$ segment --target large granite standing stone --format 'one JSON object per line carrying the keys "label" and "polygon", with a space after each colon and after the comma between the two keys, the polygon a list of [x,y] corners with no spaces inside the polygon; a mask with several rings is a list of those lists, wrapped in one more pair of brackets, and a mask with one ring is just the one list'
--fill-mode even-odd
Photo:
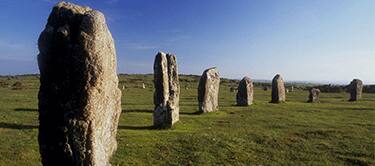
{"label": "large granite standing stone", "polygon": [[176,58],[173,54],[167,54],[160,52],[155,56],[154,67],[154,85],[155,89],[154,96],[154,102],[155,108],[153,116],[154,127],[159,128],[170,128],[173,124],[179,120],[179,99],[180,89],[178,72]]}
{"label": "large granite standing stone", "polygon": [[114,42],[106,24],[104,15],[98,11],[93,10],[88,7],[81,7],[71,3],[59,2],[53,9],[49,17],[48,22],[38,41],[39,52],[38,59],[40,74],[39,107],[39,142],[41,157],[43,165],[83,165],[104,166],[109,165],[110,158],[117,148],[116,135],[121,109],[121,92],[118,87],[118,78],[116,72],[116,55]]}
{"label": "large granite standing stone", "polygon": [[254,92],[253,88],[253,84],[252,80],[248,77],[244,77],[240,82],[238,86],[238,91],[236,97],[237,105],[242,106],[247,106],[253,104],[253,92]]}
{"label": "large granite standing stone", "polygon": [[318,103],[319,101],[319,96],[321,91],[319,89],[315,88],[311,88],[309,91],[309,95],[308,102],[313,103]]}
{"label": "large granite standing stone", "polygon": [[350,98],[349,101],[356,101],[360,99],[361,99],[362,95],[363,86],[363,82],[361,80],[357,79],[353,79],[349,85],[348,88],[350,94]]}
{"label": "large granite standing stone", "polygon": [[286,98],[285,91],[286,93],[284,82],[282,78],[278,73],[273,79],[272,82],[272,92],[271,94],[272,98],[271,103],[276,103],[285,102]]}
{"label": "large granite standing stone", "polygon": [[206,70],[205,70],[202,75],[199,82],[198,93],[199,112],[204,113],[216,111],[218,110],[218,98],[219,90],[220,80],[218,72],[216,68],[210,68]]}

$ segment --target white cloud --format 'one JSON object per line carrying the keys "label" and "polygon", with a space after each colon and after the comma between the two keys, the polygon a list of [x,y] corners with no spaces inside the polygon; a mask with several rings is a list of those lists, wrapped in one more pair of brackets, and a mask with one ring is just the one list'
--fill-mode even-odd
{"label": "white cloud", "polygon": [[35,58],[28,57],[24,56],[12,55],[14,56],[8,55],[0,55],[0,60],[5,61],[18,61],[31,62],[36,61],[36,56],[35,54]]}
{"label": "white cloud", "polygon": [[125,42],[122,44],[120,44],[121,47],[130,49],[139,50],[145,50],[156,49],[160,47],[155,45],[143,43],[137,42]]}
{"label": "white cloud", "polygon": [[19,43],[11,42],[3,40],[0,40],[0,48],[11,49],[19,49],[24,47],[24,45]]}
{"label": "white cloud", "polygon": [[181,35],[183,34],[179,35],[176,35],[168,39],[167,38],[167,42],[171,42],[170,43],[179,41],[188,39],[191,37],[187,35]]}
{"label": "white cloud", "polygon": [[156,49],[159,47],[151,45],[146,45],[138,43],[129,43],[126,47],[126,45],[125,43],[125,47],[132,49],[139,50],[143,50]]}
{"label": "white cloud", "polygon": [[59,1],[57,0],[42,0],[43,2],[52,3],[57,3]]}

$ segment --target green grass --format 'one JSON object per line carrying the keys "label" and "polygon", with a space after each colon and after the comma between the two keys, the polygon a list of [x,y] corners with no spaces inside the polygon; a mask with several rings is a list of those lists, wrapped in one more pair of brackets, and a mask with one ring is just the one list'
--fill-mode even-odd
{"label": "green grass", "polygon": [[[342,93],[321,93],[321,103],[317,104],[306,103],[308,95],[306,91],[299,90],[287,94],[287,102],[282,104],[269,104],[271,91],[263,91],[260,86],[255,89],[255,104],[248,107],[235,106],[235,92],[230,92],[230,87],[236,86],[234,81],[224,81],[220,88],[220,111],[213,113],[197,115],[193,113],[197,110],[197,78],[184,76],[181,83],[180,120],[171,130],[152,130],[148,128],[152,125],[153,91],[151,75],[121,75],[120,88],[124,83],[127,87],[123,92],[122,104],[123,112],[121,116],[118,133],[118,149],[112,160],[113,165],[375,165],[375,94],[365,94],[360,102],[347,102],[348,94]],[[37,95],[39,85],[38,80],[35,76],[25,76],[11,79],[0,78],[0,80],[11,84],[17,81],[23,82],[24,90],[13,90],[7,87],[0,88],[0,166],[40,165],[40,160],[37,139],[38,126]],[[144,80],[146,84],[146,89],[139,88]]]}

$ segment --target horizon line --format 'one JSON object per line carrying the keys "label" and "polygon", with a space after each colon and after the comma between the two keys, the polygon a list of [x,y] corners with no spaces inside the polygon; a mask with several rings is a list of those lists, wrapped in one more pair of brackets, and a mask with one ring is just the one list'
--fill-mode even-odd
{"label": "horizon line", "polygon": [[[286,84],[287,83],[295,83],[314,84],[323,84],[342,85],[348,85],[351,80],[347,81],[349,83],[344,83],[346,82],[342,80],[340,81],[333,81],[321,80],[317,81],[313,80],[284,80]],[[0,74],[0,77],[17,76],[24,76],[41,75],[38,73],[26,73],[24,74],[10,74],[4,75]],[[263,83],[262,82],[266,83],[271,82],[272,82],[272,79],[252,78],[253,82]],[[117,73],[117,75],[153,75],[153,73]],[[222,79],[235,80],[241,80],[241,78],[235,78],[221,77]],[[178,75],[187,75],[196,76],[200,77],[202,75],[193,74],[181,73]],[[375,82],[371,82],[363,85],[375,85]]]}

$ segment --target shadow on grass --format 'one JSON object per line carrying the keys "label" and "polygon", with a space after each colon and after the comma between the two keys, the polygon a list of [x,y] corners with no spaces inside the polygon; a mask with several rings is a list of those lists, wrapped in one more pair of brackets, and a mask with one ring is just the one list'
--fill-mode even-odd
{"label": "shadow on grass", "polygon": [[119,128],[117,129],[121,129],[134,130],[150,130],[157,129],[153,126],[125,126],[121,125],[117,127]]}
{"label": "shadow on grass", "polygon": [[252,106],[254,104],[246,105],[241,105],[235,104],[231,104],[231,107],[243,107],[244,108]]}
{"label": "shadow on grass", "polygon": [[[145,113],[153,113],[154,111],[155,110],[141,109],[125,109],[121,111],[125,113],[130,112]],[[201,113],[197,111],[195,112],[179,112],[179,114],[184,115],[197,115],[201,114]]]}
{"label": "shadow on grass", "polygon": [[28,125],[18,124],[10,123],[0,122],[0,128],[16,129],[36,129],[39,127],[35,125]]}
{"label": "shadow on grass", "polygon": [[127,112],[131,112],[146,113],[153,113],[153,110],[143,109],[124,109],[121,111],[125,113]]}
{"label": "shadow on grass", "polygon": [[371,165],[364,160],[357,157],[343,157],[339,156],[341,157],[337,157],[344,161],[345,165],[355,165],[362,166],[366,166]]}
{"label": "shadow on grass", "polygon": [[186,106],[198,107],[198,104],[190,103],[180,103],[180,106],[185,106],[188,107]]}
{"label": "shadow on grass", "polygon": [[363,107],[365,108],[357,107],[325,107],[321,109],[327,110],[338,111],[375,111],[375,108]]}
{"label": "shadow on grass", "polygon": [[39,110],[37,109],[23,108],[18,108],[14,109],[14,111],[27,112],[36,112]]}
{"label": "shadow on grass", "polygon": [[360,108],[354,107],[352,108],[348,108],[346,109],[353,110],[357,110],[362,111],[360,110],[366,111],[364,110],[371,111],[375,111],[375,108]]}
{"label": "shadow on grass", "polygon": [[285,104],[289,101],[270,101],[267,103],[271,104],[275,104],[276,105],[281,104]]}
{"label": "shadow on grass", "polygon": [[197,111],[195,112],[179,112],[179,114],[184,115],[198,115],[203,114],[201,112]]}

